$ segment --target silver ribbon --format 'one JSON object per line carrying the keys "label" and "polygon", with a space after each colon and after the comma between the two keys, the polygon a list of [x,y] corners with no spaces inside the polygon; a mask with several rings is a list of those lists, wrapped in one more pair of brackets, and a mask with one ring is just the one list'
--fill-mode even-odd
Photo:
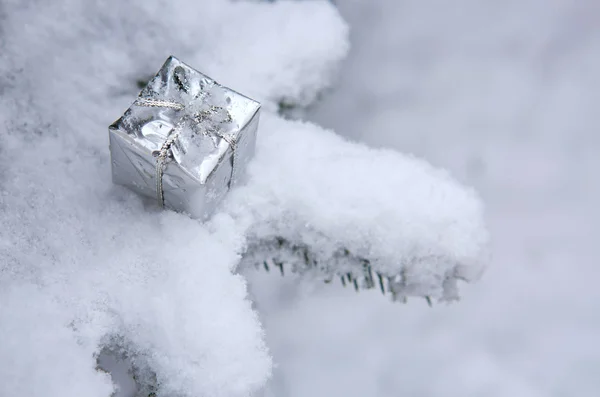
{"label": "silver ribbon", "polygon": [[[163,174],[168,160],[171,155],[171,147],[178,137],[188,117],[184,116],[179,122],[171,131],[162,145],[157,156],[156,167],[156,187],[157,201],[160,207],[164,208]],[[133,103],[139,106],[169,108],[177,110],[182,110],[186,109],[186,105],[173,101],[159,100],[147,98],[139,98]],[[206,136],[215,135],[228,143],[233,152],[233,157],[232,170],[230,180],[233,180],[235,175],[236,155],[236,146],[237,142],[235,136],[230,135],[228,136],[217,130],[202,129],[202,134]],[[209,110],[196,113],[191,118],[199,124],[213,113],[224,108],[214,106],[210,106]],[[227,111],[227,119],[223,122],[232,122],[231,114]]]}

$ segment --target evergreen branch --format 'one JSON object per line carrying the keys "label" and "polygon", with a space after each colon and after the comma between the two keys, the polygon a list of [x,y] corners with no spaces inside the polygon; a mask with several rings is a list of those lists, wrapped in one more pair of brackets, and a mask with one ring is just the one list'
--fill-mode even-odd
{"label": "evergreen branch", "polygon": [[[304,275],[311,274],[329,284],[338,279],[344,287],[351,286],[357,291],[361,290],[379,289],[381,293],[390,297],[392,301],[406,303],[409,296],[424,298],[431,307],[434,298],[426,292],[427,288],[413,278],[404,266],[399,273],[391,273],[374,264],[368,259],[354,254],[345,248],[338,249],[326,260],[319,260],[316,255],[307,244],[293,242],[281,237],[277,237],[269,241],[256,241],[250,244],[242,260],[242,266],[253,266],[258,269],[263,269],[268,272],[273,268],[277,268],[283,277],[286,273],[286,267],[289,272]],[[456,285],[458,280],[467,281],[455,271],[447,272],[441,281],[442,291],[439,301],[448,301],[459,300]]]}

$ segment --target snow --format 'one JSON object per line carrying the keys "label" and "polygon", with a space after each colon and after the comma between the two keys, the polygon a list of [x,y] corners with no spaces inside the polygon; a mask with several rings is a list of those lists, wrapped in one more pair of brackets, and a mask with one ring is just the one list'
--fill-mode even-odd
{"label": "snow", "polygon": [[[457,291],[445,282],[448,278],[476,279],[486,261],[487,234],[483,225],[481,204],[475,193],[423,161],[388,150],[375,150],[347,141],[315,125],[284,120],[273,113],[281,104],[306,106],[326,90],[339,63],[348,50],[348,27],[328,1],[258,3],[209,0],[135,4],[115,1],[91,2],[8,1],[3,3],[0,13],[0,118],[2,134],[0,183],[0,341],[0,395],[39,396],[109,396],[113,387],[110,376],[95,367],[98,355],[116,371],[113,351],[135,364],[138,379],[158,385],[158,396],[245,396],[261,392],[272,371],[272,360],[258,316],[249,297],[245,277],[237,273],[242,251],[251,246],[259,256],[262,244],[277,235],[309,246],[317,258],[327,259],[341,246],[368,259],[383,272],[406,271],[412,294],[451,299]],[[264,111],[256,155],[247,185],[238,188],[211,222],[203,224],[182,214],[158,210],[155,204],[111,184],[106,129],[131,103],[143,83],[171,53],[228,86],[262,102]],[[131,379],[121,382],[121,396],[130,393]],[[377,301],[392,307],[385,298]],[[127,378],[122,372],[113,379]]]}
{"label": "snow", "polygon": [[390,305],[375,292],[356,292],[333,285],[316,286],[301,279],[257,272],[248,275],[277,369],[265,396],[361,396],[522,397],[597,396],[600,385],[598,250],[600,212],[598,108],[600,101],[600,10],[596,1],[470,1],[446,2],[349,0],[336,2],[351,28],[351,51],[334,92],[316,107],[312,120],[375,147],[385,147],[413,153],[447,169],[461,180],[474,185],[483,196],[492,242],[493,261],[480,281],[463,289],[460,304],[436,305],[429,311],[421,301],[409,299],[407,305]]}
{"label": "snow", "polygon": [[[457,298],[455,279],[474,280],[478,278],[486,261],[487,234],[482,221],[483,213],[478,197],[474,192],[459,185],[445,172],[433,168],[423,161],[388,150],[377,150],[346,141],[333,133],[307,123],[287,121],[268,115],[263,119],[256,160],[250,167],[252,183],[234,192],[228,203],[234,218],[251,217],[245,224],[251,224],[248,238],[261,259],[265,257],[263,243],[280,237],[292,245],[308,244],[312,260],[333,267],[329,274],[360,273],[362,264],[336,263],[336,253],[344,248],[359,257],[368,259],[374,271],[393,276],[403,273],[406,288],[392,288],[400,295],[429,296],[446,300]],[[278,251],[281,261],[299,266],[304,257],[295,259]]]}
{"label": "snow", "polygon": [[70,314],[54,301],[53,296],[42,290],[37,285],[13,282],[10,286],[3,277],[0,295],[0,333],[2,340],[0,347],[0,355],[3,359],[1,374],[2,384],[2,395],[27,396],[39,396],[43,395],[58,396],[68,395],[105,396],[110,394],[112,387],[109,375],[94,372],[95,363],[90,358],[89,347],[79,343],[73,336],[72,332],[65,325],[72,321]]}

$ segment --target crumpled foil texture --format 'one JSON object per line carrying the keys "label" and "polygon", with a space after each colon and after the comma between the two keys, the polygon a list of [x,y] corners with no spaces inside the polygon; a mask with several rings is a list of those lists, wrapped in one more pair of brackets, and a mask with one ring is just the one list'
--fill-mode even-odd
{"label": "crumpled foil texture", "polygon": [[254,154],[260,111],[259,103],[216,82],[212,79],[171,56],[141,92],[136,100],[118,120],[109,127],[110,146],[113,182],[127,187],[141,195],[158,200],[161,206],[190,214],[193,218],[206,219],[212,215],[231,187],[243,179],[246,166]]}

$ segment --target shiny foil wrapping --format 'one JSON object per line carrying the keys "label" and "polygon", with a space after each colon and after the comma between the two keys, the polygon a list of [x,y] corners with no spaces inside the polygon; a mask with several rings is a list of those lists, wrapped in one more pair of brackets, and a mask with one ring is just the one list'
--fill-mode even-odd
{"label": "shiny foil wrapping", "polygon": [[187,213],[197,219],[208,219],[230,189],[243,178],[245,169],[254,153],[261,104],[219,84],[210,78],[171,56],[142,91],[129,109],[109,127],[109,132],[113,182],[127,187],[141,195],[155,199],[160,206]]}

